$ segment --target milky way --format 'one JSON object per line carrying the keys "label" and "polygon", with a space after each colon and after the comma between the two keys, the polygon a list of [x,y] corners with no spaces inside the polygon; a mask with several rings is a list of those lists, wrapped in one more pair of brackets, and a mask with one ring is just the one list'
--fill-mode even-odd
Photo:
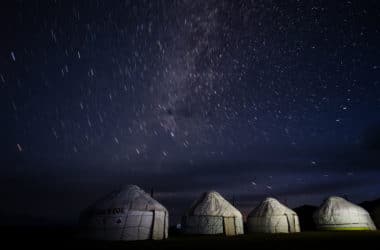
{"label": "milky way", "polygon": [[12,209],[20,208],[20,202],[14,197],[39,195],[26,213],[39,213],[44,206],[50,207],[51,217],[59,217],[63,208],[72,217],[89,201],[121,184],[132,183],[147,189],[155,188],[157,198],[167,205],[175,219],[199,192],[215,188],[228,198],[234,197],[241,209],[247,209],[264,197],[269,195],[288,200],[290,204],[316,203],[329,194],[347,194],[357,201],[377,197],[378,184],[380,113],[379,57],[380,31],[378,25],[380,7],[378,1],[303,2],[295,1],[123,1],[110,3],[105,1],[61,1],[41,2],[21,1],[5,3],[1,14],[2,38],[0,52],[0,95],[2,126],[0,147],[4,154],[1,184],[4,190],[13,189],[4,198]]}

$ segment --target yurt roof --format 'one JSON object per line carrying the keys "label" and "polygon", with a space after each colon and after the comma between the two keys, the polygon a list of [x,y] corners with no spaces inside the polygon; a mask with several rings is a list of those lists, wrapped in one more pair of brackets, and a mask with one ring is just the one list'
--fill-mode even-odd
{"label": "yurt roof", "polygon": [[322,214],[326,215],[334,213],[340,213],[341,211],[348,212],[352,212],[356,214],[368,214],[368,212],[363,208],[357,205],[350,202],[343,198],[335,196],[331,196],[333,197],[330,197],[324,201],[316,212],[315,211],[316,215],[320,215]]}
{"label": "yurt roof", "polygon": [[188,212],[188,215],[208,216],[212,216],[235,217],[242,217],[241,213],[218,193],[218,192],[212,191],[203,193],[201,197],[192,205]]}
{"label": "yurt roof", "polygon": [[165,207],[136,185],[125,185],[102,198],[85,210],[87,211],[96,210],[100,211],[110,209],[119,209],[139,211],[150,211],[154,210],[163,211],[167,211]]}
{"label": "yurt roof", "polygon": [[264,199],[260,204],[249,213],[248,217],[258,217],[273,216],[277,216],[287,214],[296,214],[295,212],[281,203],[276,199],[274,198],[269,197],[265,199]]}

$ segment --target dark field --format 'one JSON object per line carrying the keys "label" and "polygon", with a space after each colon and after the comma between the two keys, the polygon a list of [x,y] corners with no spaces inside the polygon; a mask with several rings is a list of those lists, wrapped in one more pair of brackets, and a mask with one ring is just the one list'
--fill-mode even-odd
{"label": "dark field", "polygon": [[106,242],[81,240],[77,238],[75,230],[68,229],[64,230],[60,229],[25,229],[23,230],[7,228],[1,229],[2,243],[17,249],[121,249],[182,249],[217,248],[240,249],[244,248],[251,249],[352,249],[380,249],[380,231],[370,232],[360,232],[356,231],[346,232],[305,232],[294,234],[257,234],[245,235],[234,237],[212,236],[190,236],[172,235],[169,239],[162,241],[117,242]]}

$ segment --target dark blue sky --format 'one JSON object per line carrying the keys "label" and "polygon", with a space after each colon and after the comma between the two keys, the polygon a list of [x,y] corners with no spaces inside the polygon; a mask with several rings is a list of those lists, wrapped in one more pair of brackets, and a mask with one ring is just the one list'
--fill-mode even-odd
{"label": "dark blue sky", "polygon": [[379,197],[380,101],[380,2],[374,1],[183,1],[17,1],[2,2],[0,19],[2,34],[0,50],[1,165],[0,188],[4,201],[0,211],[45,216],[51,219],[74,221],[80,210],[97,198],[121,184],[134,183],[148,190],[154,187],[156,198],[169,208],[175,220],[200,192],[214,188],[231,200],[234,195],[238,208],[248,212],[262,198],[269,195],[276,196],[293,207],[304,203],[319,204],[328,194],[344,195],[356,202]]}

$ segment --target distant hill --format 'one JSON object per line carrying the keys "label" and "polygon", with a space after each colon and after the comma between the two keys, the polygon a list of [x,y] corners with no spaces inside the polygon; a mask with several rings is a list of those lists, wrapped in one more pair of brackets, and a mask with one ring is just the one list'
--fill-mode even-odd
{"label": "distant hill", "polygon": [[29,214],[13,213],[9,213],[4,211],[0,211],[0,227],[51,227],[60,226],[62,223],[42,217],[38,216],[34,216]]}
{"label": "distant hill", "polygon": [[300,223],[301,231],[312,231],[317,229],[313,220],[313,215],[314,211],[318,208],[316,206],[308,205],[303,205],[299,207],[293,209],[297,214],[299,218]]}
{"label": "distant hill", "polygon": [[359,204],[361,206],[369,212],[375,224],[378,229],[380,228],[380,198],[372,201],[365,201]]}
{"label": "distant hill", "polygon": [[359,204],[361,206],[367,210],[368,211],[373,210],[376,206],[380,206],[380,198],[372,201],[365,201]]}
{"label": "distant hill", "polygon": [[40,217],[34,217],[29,215],[23,214],[15,215],[17,214],[12,215],[8,215],[0,214],[0,226],[9,226],[20,227],[18,226],[26,227],[31,226],[29,227],[44,226],[50,226],[52,223],[48,220],[44,218]]}

